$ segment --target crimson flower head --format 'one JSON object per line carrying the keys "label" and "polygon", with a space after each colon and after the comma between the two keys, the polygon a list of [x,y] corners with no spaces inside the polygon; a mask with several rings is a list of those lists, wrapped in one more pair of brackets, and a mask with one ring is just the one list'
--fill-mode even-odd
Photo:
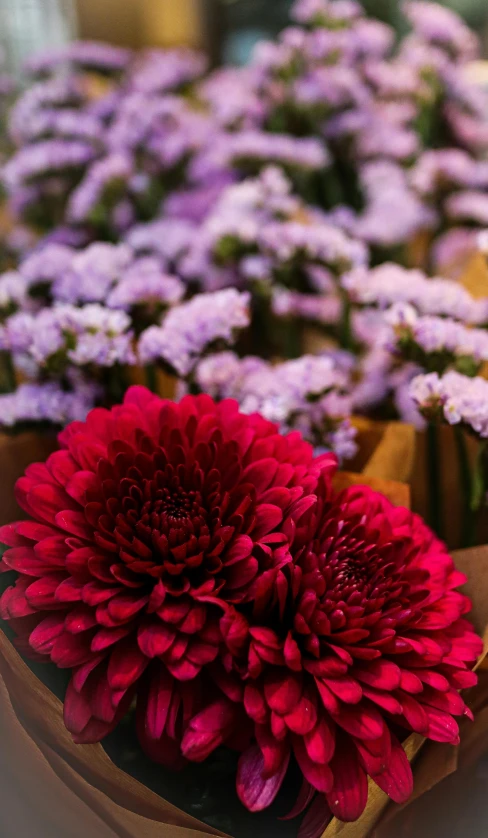
{"label": "crimson flower head", "polygon": [[298,521],[314,502],[319,475],[335,468],[333,456],[314,459],[311,447],[297,434],[281,437],[275,426],[260,417],[240,415],[236,402],[214,403],[208,396],[186,397],[178,404],[162,400],[143,388],[130,389],[122,406],[92,411],[85,423],[72,423],[58,437],[62,447],[43,464],[31,465],[16,486],[17,501],[32,519],[1,528],[0,541],[10,547],[3,556],[3,569],[18,572],[15,586],[6,590],[0,602],[1,617],[13,622],[22,646],[73,672],[65,698],[65,722],[77,742],[97,742],[115,726],[136,696],[140,743],[154,757],[171,764],[178,760],[184,727],[202,707],[212,706],[212,697],[223,695],[221,687],[239,698],[220,659],[222,616],[228,608],[251,608],[258,587],[273,598],[274,587],[283,588],[282,571],[291,560],[290,545]]}
{"label": "crimson flower head", "polygon": [[[437,742],[457,743],[459,732],[454,716],[471,715],[458,691],[476,683],[476,677],[468,668],[480,653],[483,645],[464,615],[471,609],[468,598],[455,590],[467,580],[456,570],[446,549],[417,516],[407,510],[393,507],[384,497],[365,487],[350,488],[337,495],[323,482],[319,503],[307,513],[308,525],[298,528],[293,546],[294,563],[285,568],[286,588],[267,589],[249,621],[231,609],[221,621],[237,671],[244,684],[243,706],[254,727],[253,744],[241,755],[236,787],[242,802],[254,812],[267,807],[277,794],[291,758],[297,761],[305,781],[295,815],[319,791],[324,822],[333,815],[346,822],[359,818],[368,800],[368,776],[396,802],[403,802],[412,794],[412,771],[401,743],[412,731]],[[183,751],[189,758],[202,741],[198,715],[190,724],[183,740]]]}

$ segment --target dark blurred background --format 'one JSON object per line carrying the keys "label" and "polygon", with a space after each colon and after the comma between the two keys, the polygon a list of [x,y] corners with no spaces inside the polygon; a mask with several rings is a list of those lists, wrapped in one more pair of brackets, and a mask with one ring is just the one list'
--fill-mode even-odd
{"label": "dark blurred background", "polygon": [[[34,52],[61,44],[74,37],[98,38],[133,46],[187,44],[207,47],[215,61],[246,63],[255,42],[261,38],[272,36],[285,25],[292,0],[0,0],[0,44],[3,48],[9,69],[16,71],[24,59]],[[457,10],[482,37],[485,56],[488,57],[488,0],[443,0],[443,4]],[[400,0],[362,0],[368,12],[396,26],[400,25]]]}
{"label": "dark blurred background", "polygon": [[[222,43],[223,55],[226,60],[239,63],[246,61],[252,44],[258,39],[272,35],[281,29],[286,23],[291,0],[221,0],[214,5],[219,6],[224,19],[222,25],[226,27]],[[488,53],[488,0],[441,0],[441,5],[447,6],[462,14],[469,24],[478,31],[483,38],[486,56]],[[396,27],[401,27],[400,0],[362,0],[362,4],[369,14],[373,15]]]}

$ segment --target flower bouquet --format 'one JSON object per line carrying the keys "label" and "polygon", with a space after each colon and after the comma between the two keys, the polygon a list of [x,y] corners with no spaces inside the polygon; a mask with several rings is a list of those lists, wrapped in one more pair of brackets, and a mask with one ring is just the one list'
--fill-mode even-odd
{"label": "flower bouquet", "polygon": [[[396,45],[391,31],[348,0],[301,0],[293,6],[293,23],[272,43],[260,44],[249,67],[205,73],[205,62],[191,51],[135,53],[99,44],[76,44],[30,63],[31,81],[10,112],[9,128],[14,148],[2,171],[10,214],[22,244],[0,280],[0,420],[6,494],[1,510],[0,693],[17,779],[24,776],[33,805],[23,811],[12,783],[13,829],[39,833],[113,836],[276,835],[285,838],[385,835],[404,805],[410,816],[463,756],[473,708],[484,718],[486,681],[476,684],[486,625],[486,525],[488,409],[488,289],[478,269],[452,270],[484,241],[488,141],[484,95],[466,77],[477,41],[456,16],[431,3],[407,2],[409,33]],[[411,263],[421,237],[420,267]]]}
{"label": "flower bouquet", "polygon": [[[408,489],[376,479],[370,489],[365,476],[336,475],[336,458],[328,454],[313,457],[312,450],[297,434],[281,435],[264,418],[239,413],[235,402],[188,396],[176,405],[135,386],[120,407],[90,412],[86,423],[74,423],[59,435],[60,448],[43,463],[30,466],[16,485],[17,500],[31,519],[2,527],[3,569],[15,579],[1,599],[2,616],[17,635],[17,646],[38,661],[49,660],[70,676],[55,685],[64,696],[64,723],[77,746],[62,732],[59,705],[51,695],[42,723],[29,718],[36,695],[47,691],[40,683],[27,697],[27,729],[42,752],[64,763],[61,778],[76,759],[76,796],[88,781],[117,808],[124,787],[143,797],[142,787],[125,777],[114,798],[113,767],[98,789],[102,750],[86,748],[99,740],[127,772],[132,734],[152,762],[153,781],[177,775],[187,793],[194,762],[222,783],[233,767],[238,799],[250,812],[259,813],[296,791],[296,804],[282,816],[293,818],[306,811],[300,834],[334,835],[339,820],[355,822],[353,834],[368,834],[390,798],[402,804],[413,794],[411,763],[425,740],[457,744],[460,735],[454,716],[471,715],[458,690],[474,686],[477,677],[469,671],[482,651],[482,642],[464,616],[471,606],[468,597],[455,590],[466,581],[439,540],[406,507],[396,506],[376,488],[395,491],[395,501],[408,502]],[[231,834],[247,834],[246,819],[222,801],[197,797],[203,821],[223,826],[227,817]],[[11,701],[21,715],[25,666],[7,643],[2,669]],[[158,818],[170,824],[191,822],[160,801]],[[268,819],[254,827],[274,830]],[[484,630],[483,606],[476,616]]]}

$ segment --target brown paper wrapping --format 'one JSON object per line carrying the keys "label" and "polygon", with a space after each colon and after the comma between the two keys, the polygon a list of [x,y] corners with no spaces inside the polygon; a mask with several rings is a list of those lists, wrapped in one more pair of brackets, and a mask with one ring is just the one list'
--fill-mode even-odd
{"label": "brown paper wrapping", "polygon": [[[222,833],[204,825],[167,802],[116,767],[100,745],[75,746],[63,722],[62,704],[32,673],[4,634],[0,631],[0,727],[2,743],[0,762],[4,769],[0,784],[0,794],[2,817],[2,838],[16,838],[20,835],[51,838],[87,838],[116,838],[201,838]],[[3,813],[9,813],[11,805],[15,807],[10,828],[4,826]],[[31,828],[24,831],[20,827],[21,822],[30,824]]]}
{"label": "brown paper wrapping", "polygon": [[200,47],[204,44],[205,36],[203,21],[203,0],[122,0],[76,0],[80,37],[90,39],[104,40],[125,46],[140,48],[149,46],[164,47],[179,45]]}

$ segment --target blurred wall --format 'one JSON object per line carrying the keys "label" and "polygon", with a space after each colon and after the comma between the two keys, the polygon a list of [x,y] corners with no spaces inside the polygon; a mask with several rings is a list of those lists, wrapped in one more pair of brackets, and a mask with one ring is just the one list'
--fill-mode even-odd
{"label": "blurred wall", "polygon": [[101,39],[128,46],[165,46],[179,44],[198,46],[204,45],[205,35],[204,16],[202,12],[205,0],[77,0],[79,29],[80,38],[88,38]]}

